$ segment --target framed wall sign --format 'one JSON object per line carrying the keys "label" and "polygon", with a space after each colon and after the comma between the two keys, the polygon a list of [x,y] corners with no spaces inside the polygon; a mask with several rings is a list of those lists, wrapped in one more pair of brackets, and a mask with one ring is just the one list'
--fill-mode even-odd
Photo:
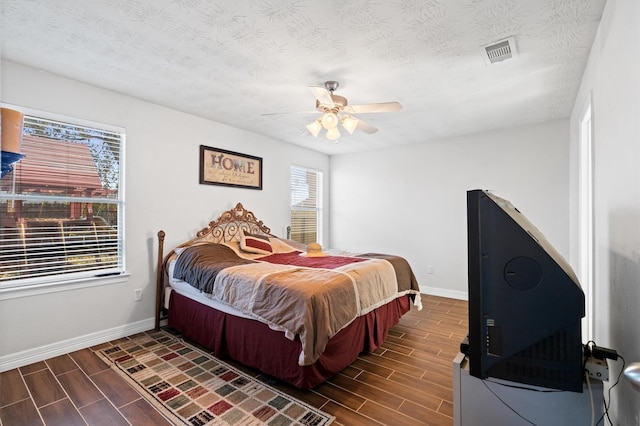
{"label": "framed wall sign", "polygon": [[262,190],[262,158],[257,157],[221,149],[200,145],[200,184],[222,185],[227,186]]}

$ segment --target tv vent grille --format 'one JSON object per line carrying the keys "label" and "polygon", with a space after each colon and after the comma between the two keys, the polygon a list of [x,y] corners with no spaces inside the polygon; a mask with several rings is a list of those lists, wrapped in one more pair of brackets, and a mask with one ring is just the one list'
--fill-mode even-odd
{"label": "tv vent grille", "polygon": [[491,367],[489,371],[490,376],[523,383],[566,390],[581,391],[582,387],[582,349],[579,324],[574,329],[569,328],[557,332],[547,337]]}

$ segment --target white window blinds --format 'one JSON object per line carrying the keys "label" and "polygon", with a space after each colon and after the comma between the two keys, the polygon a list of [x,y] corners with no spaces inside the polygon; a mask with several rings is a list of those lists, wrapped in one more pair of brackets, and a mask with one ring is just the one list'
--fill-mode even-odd
{"label": "white window blinds", "polygon": [[291,211],[290,238],[296,241],[306,244],[314,242],[321,242],[322,232],[322,172],[298,166],[291,166]]}
{"label": "white window blinds", "polygon": [[124,273],[124,235],[123,231],[124,201],[122,188],[124,131],[68,123],[25,114],[21,151],[26,157],[15,164],[13,170],[0,180],[0,287],[9,287],[59,281],[90,276]]}

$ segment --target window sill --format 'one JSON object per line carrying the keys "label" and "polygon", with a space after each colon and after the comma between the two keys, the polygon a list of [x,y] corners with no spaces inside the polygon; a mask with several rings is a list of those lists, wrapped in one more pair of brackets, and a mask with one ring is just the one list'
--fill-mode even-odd
{"label": "window sill", "polygon": [[50,293],[73,290],[79,289],[120,283],[128,281],[129,273],[123,273],[118,275],[113,276],[80,278],[78,279],[32,285],[28,285],[8,288],[0,288],[0,301],[5,300],[42,295]]}

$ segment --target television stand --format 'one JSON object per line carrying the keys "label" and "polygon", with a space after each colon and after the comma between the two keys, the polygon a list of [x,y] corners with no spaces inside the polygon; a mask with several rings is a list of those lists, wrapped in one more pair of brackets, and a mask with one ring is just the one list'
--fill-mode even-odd
{"label": "television stand", "polygon": [[[585,382],[583,393],[544,388],[498,379],[483,380],[470,375],[468,358],[462,353],[458,353],[453,362],[454,426],[491,425],[526,425],[565,426],[569,424],[591,425],[591,397]],[[591,378],[590,384],[594,407],[594,423],[603,415],[603,382]]]}

